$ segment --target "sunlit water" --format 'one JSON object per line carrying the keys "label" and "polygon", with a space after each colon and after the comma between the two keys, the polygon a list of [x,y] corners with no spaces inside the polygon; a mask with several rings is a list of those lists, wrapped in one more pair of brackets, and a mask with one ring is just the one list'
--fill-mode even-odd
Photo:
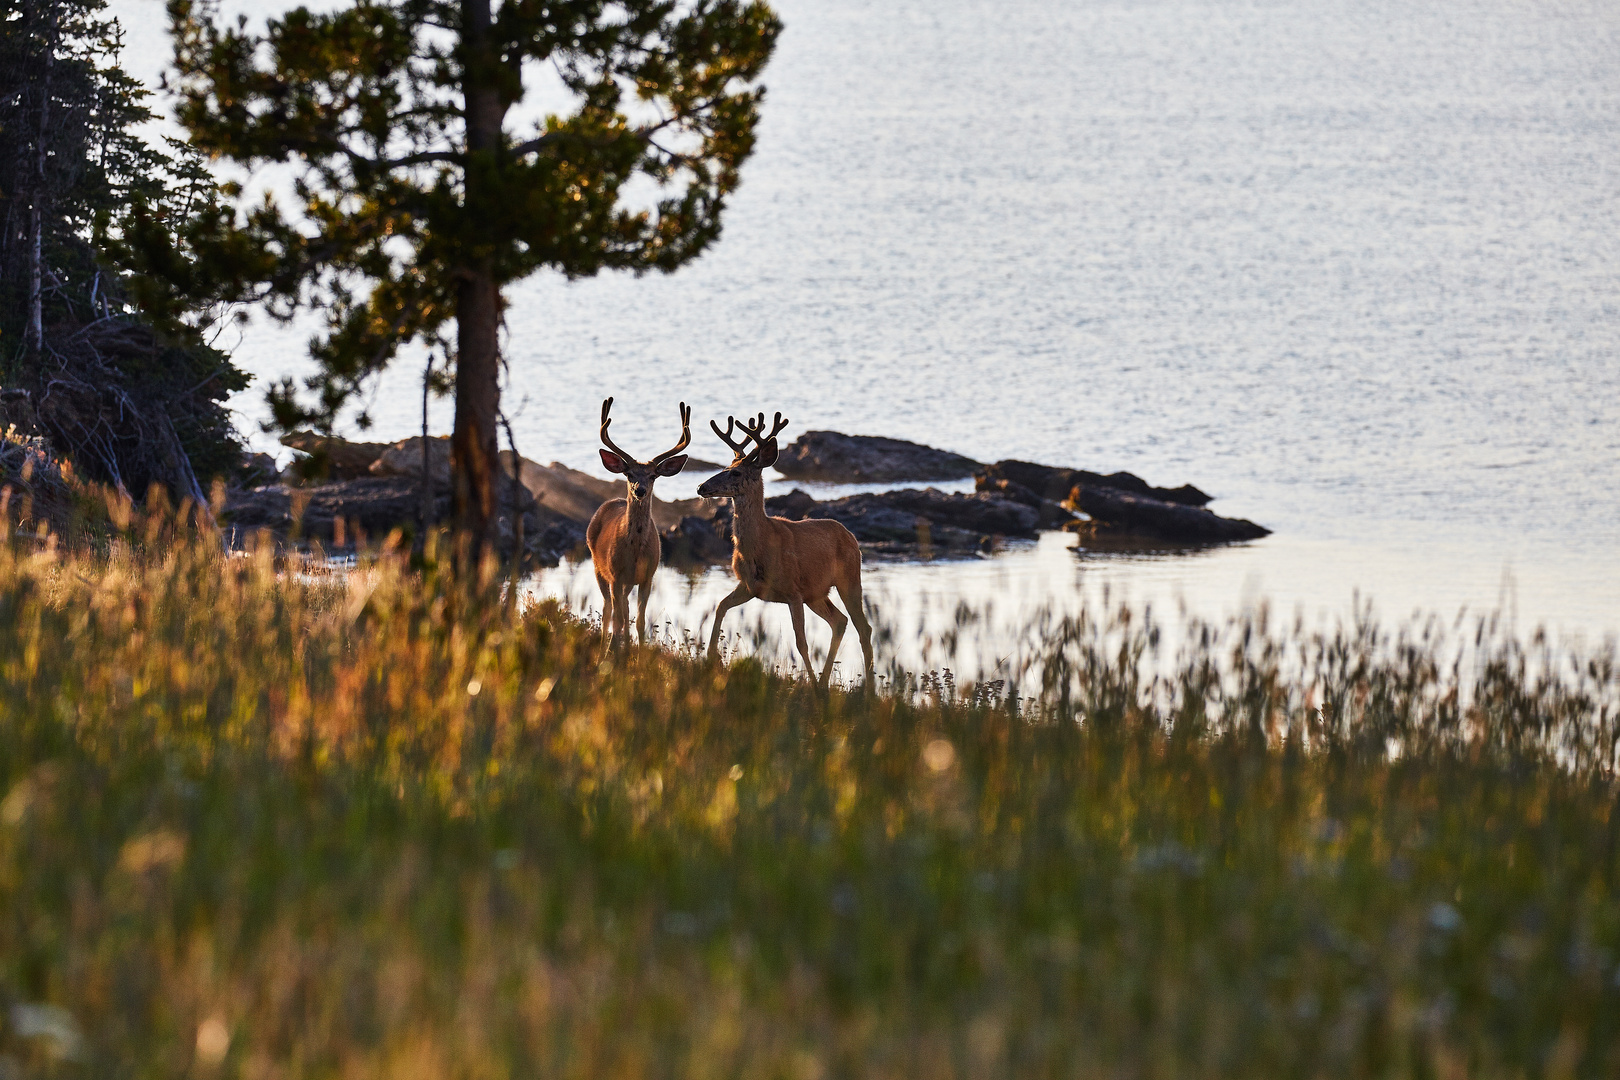
{"label": "sunlit water", "polygon": [[[1387,615],[1501,608],[1517,621],[1596,639],[1620,629],[1620,6],[1607,2],[1029,2],[782,0],[786,32],[770,70],[762,136],[715,251],[672,277],[534,278],[509,291],[510,410],[523,453],[593,469],[598,404],[615,394],[618,442],[653,453],[673,440],[676,400],[692,402],[697,418],[780,408],[798,432],[815,427],[913,438],[987,460],[1015,456],[1097,470],[1130,469],[1159,484],[1194,483],[1218,496],[1213,508],[1275,529],[1259,543],[1187,555],[1084,555],[1056,536],[985,559],[868,565],[868,593],[907,630],[890,648],[919,662],[957,601],[992,602],[1006,618],[1102,591],[1221,617],[1263,600],[1312,620],[1345,616],[1358,591]],[[693,632],[728,581],[720,570],[691,581],[665,571],[652,610]],[[419,392],[408,364],[377,390],[375,437],[403,437],[419,426]],[[298,370],[304,332],[251,329],[236,357],[264,377]],[[534,588],[598,605],[589,575],[564,566]],[[148,12],[134,34],[138,65],[156,54],[155,4],[124,0],[114,9]],[[661,482],[661,495],[690,495],[701,476]],[[713,459],[724,452],[704,428],[692,451]],[[787,625],[780,610],[765,619],[770,635]],[[257,388],[241,404],[257,418]],[[840,656],[857,664],[852,634]]]}

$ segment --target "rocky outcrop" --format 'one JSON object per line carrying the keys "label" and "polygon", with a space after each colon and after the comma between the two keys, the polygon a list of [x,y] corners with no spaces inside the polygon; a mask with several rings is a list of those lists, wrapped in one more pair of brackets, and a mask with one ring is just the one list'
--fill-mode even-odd
{"label": "rocky outcrop", "polygon": [[996,493],[947,493],[931,488],[860,494],[814,505],[805,512],[806,519],[834,519],[845,525],[860,543],[887,545],[927,545],[949,548],[973,548],[985,546],[992,537],[1035,538],[1041,517],[1036,509]]}
{"label": "rocky outcrop", "polygon": [[313,479],[336,480],[352,480],[370,476],[372,466],[391,446],[385,443],[355,442],[332,436],[325,436],[309,431],[299,431],[282,436],[279,442],[305,456],[297,463],[303,476]]}
{"label": "rocky outcrop", "polygon": [[426,444],[429,472],[436,484],[448,488],[450,481],[451,451],[449,437],[428,437],[415,436],[387,446],[367,468],[371,476],[420,478],[422,471],[424,441]]}
{"label": "rocky outcrop", "polygon": [[768,497],[765,501],[766,512],[770,515],[791,520],[802,520],[811,509],[818,505],[818,501],[801,489],[796,488],[785,495]]}
{"label": "rocky outcrop", "polygon": [[[397,528],[415,529],[419,519],[422,492],[416,478],[367,476],[363,478],[301,486],[278,483],[229,492],[221,525],[239,546],[260,529],[292,541],[317,541],[330,552],[378,541]],[[539,505],[526,491],[506,483],[498,487],[497,547],[505,557],[512,554],[520,521],[525,561],[552,566],[584,542],[584,526]],[[447,485],[439,490],[432,507],[435,522],[447,521],[451,512]]]}
{"label": "rocky outcrop", "polygon": [[663,561],[676,565],[723,565],[731,560],[733,549],[728,528],[723,536],[713,520],[694,516],[686,516],[660,534]]}
{"label": "rocky outcrop", "polygon": [[[997,537],[1034,538],[1039,527],[1040,510],[995,493],[946,493],[930,488],[859,494],[821,503],[801,490],[766,499],[766,513],[790,520],[829,519],[841,522],[865,548],[912,555],[926,550],[967,551],[987,549]],[[665,560],[725,564],[732,556],[730,501],[719,501],[711,517],[687,517],[663,533]],[[1074,516],[1059,509],[1067,519]]]}
{"label": "rocky outcrop", "polygon": [[1065,500],[1076,486],[1100,487],[1148,497],[1162,502],[1201,508],[1212,500],[1212,496],[1189,484],[1171,489],[1154,487],[1129,472],[1099,474],[1083,470],[1048,466],[1016,460],[1004,460],[980,468],[975,474],[981,490],[989,483],[1005,479],[1022,486],[1043,498],[1056,501]]}
{"label": "rocky outcrop", "polygon": [[1194,545],[1224,543],[1258,539],[1270,535],[1270,531],[1248,520],[1221,517],[1206,509],[1181,505],[1105,487],[1081,485],[1074,488],[1069,504],[1088,515],[1096,524],[1098,535],[1125,534],[1151,537],[1170,542]]}
{"label": "rocky outcrop", "polygon": [[[1212,498],[1191,485],[1173,489],[1154,488],[1130,473],[1099,474],[1016,461],[1002,461],[983,468],[975,478],[980,491],[993,491],[1027,502],[1035,499],[1044,507],[1056,497],[1063,500],[1060,512],[1078,511],[1090,518],[1086,533],[1105,538],[1135,537],[1179,544],[1196,545],[1259,539],[1270,531],[1244,519],[1226,519],[1202,507]],[[1071,528],[1066,521],[1042,527]]]}
{"label": "rocky outcrop", "polygon": [[[563,516],[586,523],[603,502],[626,497],[624,481],[605,481],[556,462],[546,466],[521,458],[521,480],[537,501]],[[702,499],[664,500],[653,495],[651,510],[653,521],[660,530],[666,530],[678,524],[682,518],[690,516],[705,518],[714,516],[714,504]],[[503,470],[510,470],[510,453],[502,452]]]}
{"label": "rocky outcrop", "polygon": [[903,440],[870,436],[854,436],[828,431],[809,431],[781,450],[774,468],[784,476],[801,479],[851,483],[874,482],[937,481],[969,478],[980,463],[964,456]]}
{"label": "rocky outcrop", "polygon": [[977,490],[995,493],[1036,509],[1039,513],[1038,528],[1046,530],[1063,529],[1076,519],[1074,513],[1056,501],[1042,497],[1027,487],[1007,479],[981,480],[976,484]]}
{"label": "rocky outcrop", "polygon": [[[1248,520],[1223,518],[1203,508],[1212,497],[1195,487],[1159,488],[1126,471],[1106,474],[1012,460],[982,466],[966,457],[895,439],[810,432],[783,451],[776,467],[791,476],[851,482],[882,482],[921,477],[945,479],[975,475],[977,490],[971,494],[914,488],[858,495],[822,502],[800,489],[766,499],[767,513],[790,520],[827,519],[840,521],[866,546],[895,551],[983,549],[997,537],[1033,539],[1042,529],[1075,529],[1105,540],[1193,545],[1258,539],[1270,532]],[[351,540],[356,529],[374,536],[419,520],[423,442],[419,436],[393,444],[359,443],[300,433],[283,439],[340,480],[303,488],[271,485],[233,494],[228,513],[236,527],[312,537],[330,545],[339,535]],[[585,526],[603,502],[625,496],[622,481],[601,479],[555,462],[544,465],[501,452],[502,473],[518,468],[522,487],[514,519],[511,483],[501,483],[503,538],[510,547],[514,520],[520,520],[530,556],[549,563],[583,543]],[[731,555],[730,502],[697,499],[668,501],[654,498],[652,510],[667,560],[691,564],[728,562]],[[437,438],[426,443],[435,514],[442,521],[449,515],[450,466],[449,439]],[[717,468],[704,463],[689,463],[688,468]]]}

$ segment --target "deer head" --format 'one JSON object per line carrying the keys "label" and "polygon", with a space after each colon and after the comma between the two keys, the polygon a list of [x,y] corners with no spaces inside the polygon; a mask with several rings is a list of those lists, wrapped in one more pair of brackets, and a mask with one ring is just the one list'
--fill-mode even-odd
{"label": "deer head", "polygon": [[[768,435],[764,433],[765,416],[762,411],[754,420],[744,422],[740,428],[740,439],[733,441],[732,432],[737,427],[734,417],[728,416],[727,428],[722,432],[716,421],[711,420],[711,427],[719,438],[733,450],[734,458],[730,467],[705,481],[697,492],[704,498],[738,498],[754,488],[762,488],[761,472],[775,463],[780,452],[776,436],[790,422],[783,418],[780,412],[776,412],[774,425]],[[755,444],[751,450],[748,445],[751,440]]]}
{"label": "deer head", "polygon": [[613,443],[608,433],[611,421],[609,415],[613,397],[604,400],[601,413],[600,438],[606,448],[599,451],[603,465],[608,471],[625,476],[629,500],[636,503],[649,498],[656,477],[677,475],[685,466],[687,458],[682,452],[690,442],[690,409],[683,401],[679,406],[682,423],[682,433],[679,441],[673,448],[658,455],[648,462],[639,462]]}

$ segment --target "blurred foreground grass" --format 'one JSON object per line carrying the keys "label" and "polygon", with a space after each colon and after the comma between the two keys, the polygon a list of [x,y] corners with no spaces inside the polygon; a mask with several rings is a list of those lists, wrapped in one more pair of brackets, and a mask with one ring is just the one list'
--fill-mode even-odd
{"label": "blurred foreground grass", "polygon": [[[140,551],[67,552],[21,537],[0,547],[0,1076],[493,1077],[1552,1077],[1620,1075],[1620,872],[1613,773],[1620,687],[1612,651],[1576,658],[1481,632],[1471,668],[1451,666],[1443,641],[1356,627],[1328,639],[1246,625],[1199,627],[1173,649],[1126,611],[1053,625],[1042,700],[1017,707],[985,692],[815,696],[745,659],[723,670],[654,649],[604,663],[594,633],[553,607],[514,612],[387,556],[340,579],[279,574],[268,551],[238,559],[154,525]],[[1174,655],[1168,678],[1146,678],[1143,657]]]}

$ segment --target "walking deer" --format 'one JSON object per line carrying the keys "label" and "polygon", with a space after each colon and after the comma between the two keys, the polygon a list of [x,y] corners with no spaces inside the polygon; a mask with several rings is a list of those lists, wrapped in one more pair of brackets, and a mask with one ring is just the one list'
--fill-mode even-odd
{"label": "walking deer", "polygon": [[690,442],[690,409],[683,401],[679,406],[682,424],[681,438],[673,448],[644,463],[637,461],[612,442],[608,434],[613,397],[603,401],[599,436],[606,449],[599,450],[604,467],[626,478],[627,498],[605,501],[595,512],[587,528],[587,543],[604,603],[603,624],[604,640],[610,643],[628,635],[628,597],[631,587],[638,589],[637,638],[644,644],[646,607],[652,579],[660,561],[660,541],[651,516],[651,493],[656,478],[678,474],[687,462],[682,452]]}
{"label": "walking deer", "polygon": [[[793,521],[765,514],[762,471],[775,463],[779,452],[777,436],[787,423],[778,412],[769,435],[764,433],[765,414],[741,426],[739,442],[731,438],[736,421],[730,416],[724,433],[712,419],[711,428],[735,453],[730,467],[705,481],[698,491],[702,497],[733,499],[732,529],[735,547],[732,566],[739,585],[717,605],[709,648],[710,659],[717,657],[721,624],[728,611],[754,598],[788,605],[798,651],[809,674],[815,675],[805,636],[803,611],[807,607],[830,625],[833,637],[818,686],[826,688],[847,622],[853,619],[859,636],[868,683],[873,671],[871,628],[862,608],[861,557],[856,539],[840,522],[823,519]],[[830,601],[829,594],[836,587],[849,618]]]}

